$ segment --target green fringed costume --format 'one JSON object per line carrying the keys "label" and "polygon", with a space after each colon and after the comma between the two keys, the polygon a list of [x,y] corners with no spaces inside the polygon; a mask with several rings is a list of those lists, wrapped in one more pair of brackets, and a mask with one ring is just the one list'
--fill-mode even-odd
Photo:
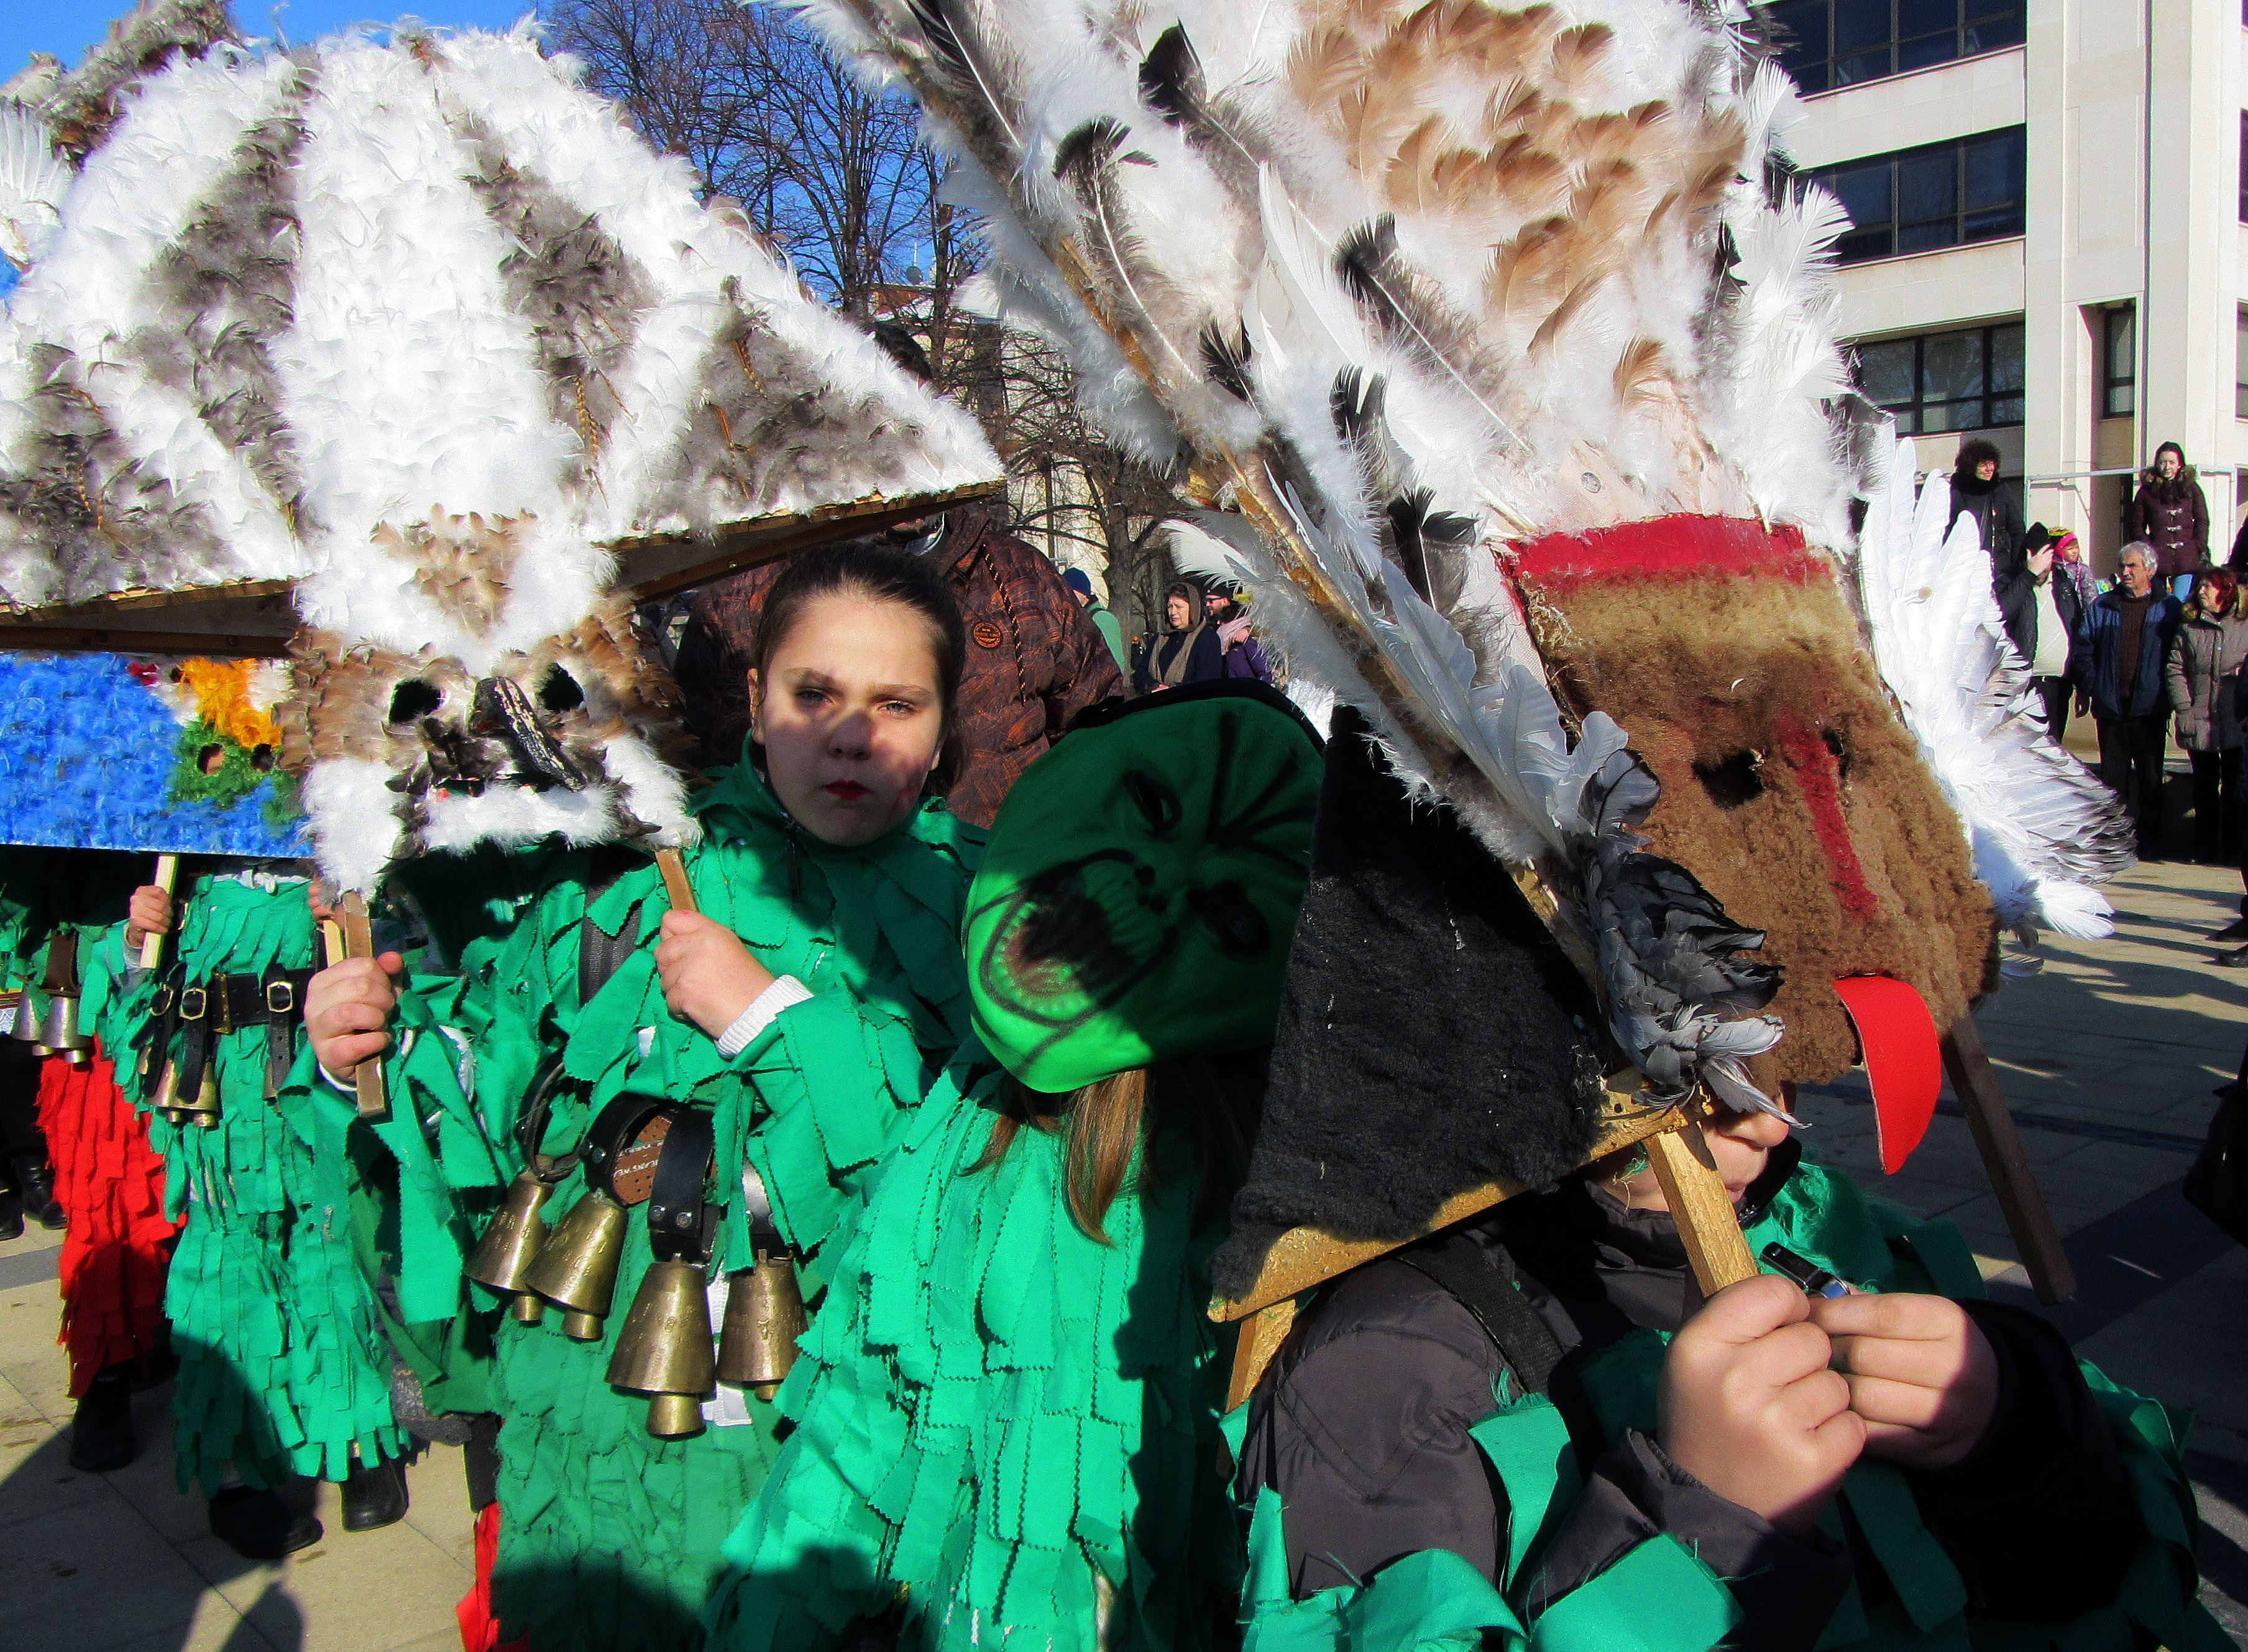
{"label": "green fringed costume", "polygon": [[[903,1603],[903,1648],[1025,1647],[1043,1652],[1187,1652],[1228,1640],[1242,1559],[1220,1420],[1231,1340],[1207,1320],[1209,1255],[1224,1234],[1222,1219],[1194,1229],[1197,1160],[1190,1127],[1178,1117],[1142,1142],[1097,1241],[1073,1217],[1065,1181],[1066,1133],[1021,1128],[997,1162],[978,1169],[995,1119],[997,1080],[933,1097],[881,1176],[779,1403],[796,1423],[764,1491],[725,1547],[732,1569],[708,1613],[713,1646],[731,1652],[793,1652],[841,1644],[847,1625]],[[1084,718],[1018,781],[1003,808],[973,892],[966,936],[978,1034],[1028,1088],[1054,1095],[1136,1066],[1268,1044],[1306,870],[1318,743],[1286,701],[1258,684],[1186,689]]]}
{"label": "green fringed costume", "polygon": [[[833,1647],[852,1618],[879,1614],[904,1587],[917,1609],[908,1646],[1023,1645],[1093,1652],[1096,1612],[1107,1614],[1107,1648],[1194,1649],[1238,1586],[1237,1544],[1217,1422],[1226,1376],[1203,1268],[1223,1224],[1190,1236],[1193,1170],[1161,1177],[1149,1195],[1120,1196],[1103,1221],[1113,1244],[1096,1244],[1072,1219],[1062,1187],[1063,1138],[1025,1129],[996,1167],[968,1175],[988,1141],[994,1115],[976,1096],[929,1103],[910,1139],[890,1163],[780,1401],[798,1426],[783,1448],[773,1481],[725,1547],[734,1572],[712,1606],[712,1645],[739,1652]],[[1191,1143],[1169,1141],[1156,1150],[1191,1157]]]}
{"label": "green fringed costume", "polygon": [[[1665,1336],[1642,1326],[1589,1356],[1580,1368],[1601,1437],[1575,1443],[1555,1406],[1542,1395],[1512,1396],[1470,1431],[1506,1491],[1511,1514],[1498,1589],[1462,1556],[1429,1549],[1393,1561],[1366,1582],[1291,1601],[1281,1499],[1269,1485],[1259,1491],[1250,1539],[1250,1584],[1244,1594],[1247,1652],[1429,1652],[1479,1648],[1530,1648],[1540,1652],[1703,1652],[1719,1644],[1737,1617],[1731,1596],[1718,1578],[1666,1533],[1649,1538],[1528,1621],[1521,1608],[1538,1567],[1540,1541],[1558,1528],[1580,1484],[1576,1469],[1636,1429],[1652,1436]],[[1851,1470],[1820,1527],[1839,1542],[1845,1514],[1861,1534],[1858,1574],[1817,1644],[1820,1652],[1865,1648],[1884,1652],[2114,1652],[2133,1646],[2135,1629],[2176,1652],[2221,1652],[2230,1642],[2195,1600],[2195,1504],[2179,1462],[2189,1420],[2158,1402],[2117,1388],[2087,1364],[2081,1368],[2121,1454],[2147,1534],[2114,1603],[2070,1623],[2053,1625],[2000,1621],[1977,1614],[1961,1574],[1919,1515],[1907,1477],[1892,1465],[1865,1458]],[[1982,1298],[1983,1281],[1956,1227],[1941,1221],[1917,1223],[1861,1196],[1847,1178],[1806,1163],[1744,1235],[1754,1255],[1776,1241],[1861,1289]],[[1883,1573],[1867,1606],[1867,1566]]]}
{"label": "green fringed costume", "polygon": [[[150,1143],[167,1162],[167,1212],[184,1224],[172,1262],[166,1302],[181,1366],[173,1400],[179,1483],[216,1491],[230,1462],[246,1484],[263,1487],[295,1474],[343,1480],[354,1456],[367,1464],[404,1453],[408,1443],[392,1412],[389,1355],[370,1285],[355,1257],[345,1134],[353,1115],[348,1102],[292,1087],[269,1100],[267,1029],[253,1025],[215,1036],[211,1049],[221,1105],[216,1128],[175,1123],[161,1111],[149,1111]],[[185,894],[181,930],[166,955],[185,982],[312,966],[315,938],[304,878],[291,869],[203,873]],[[148,1110],[134,1067],[154,1033],[151,1011],[170,968],[157,976],[134,971],[101,1027],[129,1099]],[[107,969],[123,970],[121,925],[99,951]]]}
{"label": "green fringed costume", "polygon": [[[737,1168],[747,1161],[762,1177],[783,1236],[813,1255],[857,1206],[869,1173],[969,1035],[968,1004],[956,934],[980,837],[932,802],[872,845],[839,849],[801,832],[747,764],[723,772],[696,801],[705,838],[686,858],[701,911],[739,936],[775,976],[793,976],[813,996],[785,1010],[730,1061],[708,1034],[666,1009],[653,955],[668,902],[652,859],[616,848],[563,855],[547,864],[541,894],[507,942],[445,991],[406,994],[398,1018],[407,1046],[388,1063],[394,1094],[443,1117],[441,1132],[506,1146],[507,1162],[461,1185],[495,1187],[517,1167],[513,1115],[542,1063],[559,1052],[570,1083],[554,1102],[543,1150],[566,1153],[610,1099],[636,1091],[709,1108],[718,1169],[709,1201],[723,1206],[709,1277],[748,1265],[750,1244]],[[774,1451],[772,1408],[749,1401],[749,1419],[668,1442],[648,1435],[646,1398],[609,1388],[605,1369],[652,1251],[642,1210],[634,1207],[604,1335],[582,1344],[562,1334],[559,1313],[531,1326],[504,1319],[497,1334],[496,1407],[502,1414],[499,1546],[493,1604],[509,1640],[527,1635],[537,1650],[677,1649],[701,1642],[698,1616],[724,1536],[762,1483]],[[614,938],[636,923],[636,943],[587,1002],[579,1000],[583,924]],[[558,1224],[586,1186],[578,1169],[556,1186],[545,1214]],[[471,1080],[446,1028],[463,1035],[475,1054]]]}

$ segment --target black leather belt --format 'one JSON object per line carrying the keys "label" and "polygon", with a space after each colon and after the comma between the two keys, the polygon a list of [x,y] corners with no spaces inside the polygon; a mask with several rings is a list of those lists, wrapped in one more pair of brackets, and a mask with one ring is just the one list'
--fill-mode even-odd
{"label": "black leather belt", "polygon": [[309,968],[293,970],[272,968],[262,975],[225,974],[211,977],[204,984],[212,1032],[223,1033],[254,1025],[290,1025],[302,1019],[305,988],[315,971]]}
{"label": "black leather belt", "polygon": [[286,1080],[296,1053],[293,1030],[302,1020],[305,992],[314,970],[271,968],[263,974],[218,974],[200,981],[189,981],[177,964],[155,991],[149,1020],[150,1036],[140,1062],[145,1101],[154,1107],[192,1106],[199,1096],[203,1073],[215,1054],[215,1038],[229,1032],[263,1025],[268,1036],[264,1098],[271,1100]]}

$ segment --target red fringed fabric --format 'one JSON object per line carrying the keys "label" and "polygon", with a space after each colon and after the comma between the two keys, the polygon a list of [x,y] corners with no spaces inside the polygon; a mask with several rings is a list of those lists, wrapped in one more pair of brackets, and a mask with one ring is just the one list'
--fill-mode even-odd
{"label": "red fringed fabric", "polygon": [[491,1575],[496,1561],[501,1505],[493,1502],[480,1511],[475,1530],[475,1576],[470,1592],[457,1604],[456,1612],[464,1652],[530,1652],[528,1636],[504,1644],[499,1642],[500,1624],[490,1609]]}
{"label": "red fringed fabric", "polygon": [[163,1162],[149,1146],[145,1121],[122,1095],[111,1063],[97,1051],[86,1066],[75,1068],[61,1058],[49,1058],[42,1066],[38,1108],[68,1224],[58,1265],[63,1316],[60,1340],[69,1350],[72,1395],[82,1395],[93,1376],[108,1365],[142,1358],[160,1347],[164,1327],[163,1306],[170,1242],[180,1226],[164,1217]]}

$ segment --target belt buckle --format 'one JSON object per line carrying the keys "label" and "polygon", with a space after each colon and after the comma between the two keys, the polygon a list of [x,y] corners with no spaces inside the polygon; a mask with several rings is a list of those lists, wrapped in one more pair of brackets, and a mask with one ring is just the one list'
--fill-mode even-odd
{"label": "belt buckle", "polygon": [[182,988],[180,994],[179,1017],[182,1021],[200,1021],[205,1018],[209,1006],[209,994],[206,988],[201,985],[192,985]]}
{"label": "belt buckle", "polygon": [[293,983],[284,978],[265,983],[264,990],[265,1007],[269,1015],[278,1018],[290,1016],[297,1008]]}
{"label": "belt buckle", "polygon": [[152,1018],[160,1018],[169,1013],[177,993],[174,985],[168,983],[159,986],[153,996],[151,1004],[150,1015]]}

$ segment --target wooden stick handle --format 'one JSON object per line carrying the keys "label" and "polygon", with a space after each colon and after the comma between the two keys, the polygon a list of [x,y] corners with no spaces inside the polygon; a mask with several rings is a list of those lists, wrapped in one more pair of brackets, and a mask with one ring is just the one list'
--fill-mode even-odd
{"label": "wooden stick handle", "polygon": [[[177,854],[157,855],[153,883],[169,897],[175,889],[180,858]],[[154,932],[143,936],[138,963],[144,971],[155,970],[161,962],[166,937],[165,932]]]}
{"label": "wooden stick handle", "polygon": [[1963,1108],[1988,1176],[2039,1302],[2051,1306],[2073,1297],[2077,1285],[2060,1237],[2030,1165],[1997,1076],[1970,1013],[1963,1013],[1940,1042],[1944,1068]]}
{"label": "wooden stick handle", "polygon": [[656,850],[655,857],[665,887],[670,905],[674,909],[688,913],[699,913],[699,908],[680,850],[671,847]]}
{"label": "wooden stick handle", "polygon": [[[346,956],[372,958],[374,955],[371,926],[365,897],[358,892],[345,893],[337,906]],[[354,1072],[359,1115],[365,1120],[387,1117],[389,1107],[382,1061],[379,1055],[360,1062]]]}
{"label": "wooden stick handle", "polygon": [[1224,1411],[1230,1412],[1251,1398],[1264,1372],[1292,1328],[1297,1310],[1294,1299],[1285,1299],[1258,1311],[1239,1325]]}
{"label": "wooden stick handle", "polygon": [[1737,1212],[1714,1162],[1699,1123],[1689,1122],[1682,1128],[1648,1136],[1644,1145],[1682,1239],[1703,1298],[1758,1272],[1741,1230]]}

